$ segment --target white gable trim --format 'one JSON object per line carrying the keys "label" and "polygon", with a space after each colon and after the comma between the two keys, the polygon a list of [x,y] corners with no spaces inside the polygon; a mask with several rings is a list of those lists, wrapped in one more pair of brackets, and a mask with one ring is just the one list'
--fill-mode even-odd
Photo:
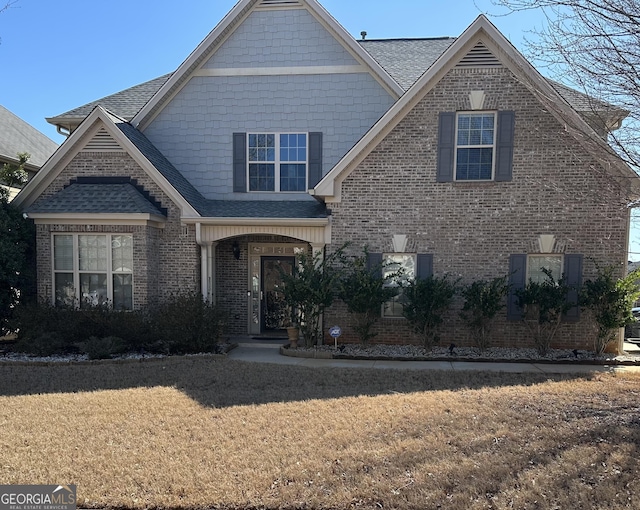
{"label": "white gable trim", "polygon": [[[428,92],[434,88],[444,75],[457,65],[477,43],[481,42],[509,68],[516,76],[523,79],[522,83],[540,99],[548,98],[544,103],[557,120],[566,126],[569,119],[578,126],[581,131],[590,135],[591,146],[586,148],[593,153],[593,143],[603,150],[602,154],[598,154],[599,159],[607,155],[611,167],[616,169],[625,178],[633,177],[634,173],[618,157],[613,154],[611,149],[564,99],[553,89],[549,83],[516,49],[484,15],[480,15],[465,31],[436,61],[406,93],[365,135],[319,183],[310,193],[315,196],[324,198],[328,203],[341,201],[341,184],[350,174],[370,153],[405,117]],[[584,138],[574,134],[576,141],[586,144]]]}
{"label": "white gable trim", "polygon": [[198,213],[188,202],[152,164],[139,150],[116,126],[111,115],[106,112],[102,107],[98,106],[69,137],[55,154],[47,162],[31,181],[30,180],[13,202],[20,208],[26,208],[33,204],[37,199],[71,161],[86,145],[103,126],[113,138],[137,163],[174,203],[180,207],[182,215],[193,217],[199,217]]}
{"label": "white gable trim", "polygon": [[[258,0],[240,0],[236,5],[197,47],[131,121],[132,125],[140,129],[144,130],[163,108],[163,104],[168,103],[188,82],[191,77],[200,70],[202,66],[230,36],[250,13],[257,9],[292,8],[300,9],[297,5],[291,6],[265,6]],[[323,25],[350,54],[370,71],[375,79],[396,99],[400,98],[404,91],[393,79],[316,0],[299,0],[299,4],[305,6],[314,17]]]}

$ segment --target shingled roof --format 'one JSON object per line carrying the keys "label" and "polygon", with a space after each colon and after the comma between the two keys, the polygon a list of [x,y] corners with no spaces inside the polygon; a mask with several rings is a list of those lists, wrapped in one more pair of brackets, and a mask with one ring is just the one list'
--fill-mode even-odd
{"label": "shingled roof", "polygon": [[[357,41],[404,90],[408,90],[456,39],[451,37],[440,37],[442,38],[361,40]],[[76,126],[98,105],[126,120],[130,121],[170,77],[170,73],[84,105],[54,117],[47,118],[48,122],[70,129],[70,125]],[[618,113],[624,113],[624,111],[597,101],[580,92],[550,80],[549,81],[558,93],[578,112],[591,112],[595,106],[601,106],[603,110],[608,110]]]}
{"label": "shingled roof", "polygon": [[62,126],[68,128],[69,124],[76,125],[89,115],[94,108],[98,105],[111,112],[128,121],[132,119],[135,115],[151,98],[170,77],[172,73],[170,73],[154,79],[86,104],[56,116],[46,119],[49,123]]}
{"label": "shingled roof", "polygon": [[139,190],[130,183],[108,184],[103,183],[97,184],[88,184],[74,183],[63,189],[47,199],[37,202],[26,211],[30,213],[71,213],[94,214],[115,214],[119,213],[138,214],[148,214],[166,217],[166,213],[162,211],[141,194]]}
{"label": "shingled roof", "polygon": [[413,39],[358,40],[358,42],[392,77],[406,92],[415,82],[438,58],[455,40],[456,38],[444,37],[443,38]]}
{"label": "shingled roof", "polygon": [[27,166],[38,170],[54,152],[58,147],[58,145],[35,128],[8,110],[4,107],[0,105],[0,159],[7,161],[17,161],[17,154],[26,152],[32,155],[28,162]]}

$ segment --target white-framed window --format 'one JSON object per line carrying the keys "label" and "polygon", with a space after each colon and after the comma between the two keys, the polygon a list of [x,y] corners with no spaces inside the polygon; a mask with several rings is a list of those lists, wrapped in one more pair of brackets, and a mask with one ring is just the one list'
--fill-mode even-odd
{"label": "white-framed window", "polygon": [[303,192],[307,190],[308,146],[308,133],[248,133],[247,148],[247,172],[248,192]]}
{"label": "white-framed window", "polygon": [[382,316],[389,318],[403,318],[403,288],[416,278],[416,265],[417,255],[409,253],[389,253],[383,255],[383,261],[382,276],[386,279],[391,275],[400,271],[399,275],[388,279],[384,285],[388,287],[398,288],[399,292],[394,298],[383,305]]}
{"label": "white-framed window", "polygon": [[67,233],[53,235],[53,286],[54,300],[57,305],[78,306],[83,307],[110,304],[115,309],[133,310],[133,239],[131,234],[84,234]]}
{"label": "white-framed window", "polygon": [[550,270],[552,276],[556,282],[562,278],[563,270],[563,263],[564,259],[563,255],[553,254],[538,254],[534,255],[528,255],[527,260],[527,282],[532,281],[536,283],[542,283],[547,280],[547,276],[543,270],[544,269]]}
{"label": "white-framed window", "polygon": [[463,181],[492,180],[494,176],[496,130],[496,112],[458,112],[456,121],[455,181]]}

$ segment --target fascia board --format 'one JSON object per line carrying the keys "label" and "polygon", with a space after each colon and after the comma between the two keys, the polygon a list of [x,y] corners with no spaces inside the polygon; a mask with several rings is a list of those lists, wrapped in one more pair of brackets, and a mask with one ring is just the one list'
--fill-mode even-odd
{"label": "fascia board", "polygon": [[274,226],[297,227],[318,227],[327,225],[331,222],[329,218],[310,218],[306,219],[302,218],[244,218],[216,217],[182,217],[181,222],[186,224],[199,223],[203,225],[238,226]]}
{"label": "fascia board", "polygon": [[28,218],[33,219],[36,224],[55,224],[62,223],[66,224],[83,225],[145,225],[150,224],[156,226],[164,226],[168,220],[164,216],[145,213],[29,213]]}
{"label": "fascia board", "polygon": [[[79,127],[68,137],[58,149],[49,159],[35,176],[29,181],[14,200],[14,204],[20,208],[24,208],[29,207],[46,188],[59,174],[65,166],[64,161],[72,159],[77,152],[73,150],[83,137],[96,123],[101,118],[100,114],[102,110],[99,106],[91,112],[83,121]],[[52,173],[55,168],[58,168],[58,172]]]}
{"label": "fascia board", "polygon": [[165,83],[132,119],[131,124],[137,128],[152,112],[159,102],[163,100],[168,93],[176,86],[195,65],[202,56],[219,37],[224,35],[228,28],[233,24],[237,22],[239,17],[244,17],[243,11],[258,0],[240,0],[194,50]]}

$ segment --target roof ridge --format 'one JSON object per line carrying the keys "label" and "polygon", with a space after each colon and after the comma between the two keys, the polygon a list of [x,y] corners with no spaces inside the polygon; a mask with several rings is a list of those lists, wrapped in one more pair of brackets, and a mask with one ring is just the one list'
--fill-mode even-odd
{"label": "roof ridge", "polygon": [[440,36],[438,37],[417,37],[413,38],[409,37],[399,38],[388,38],[366,39],[357,39],[357,43],[368,42],[381,42],[404,41],[425,41],[448,40],[454,40],[458,37],[448,36]]}

